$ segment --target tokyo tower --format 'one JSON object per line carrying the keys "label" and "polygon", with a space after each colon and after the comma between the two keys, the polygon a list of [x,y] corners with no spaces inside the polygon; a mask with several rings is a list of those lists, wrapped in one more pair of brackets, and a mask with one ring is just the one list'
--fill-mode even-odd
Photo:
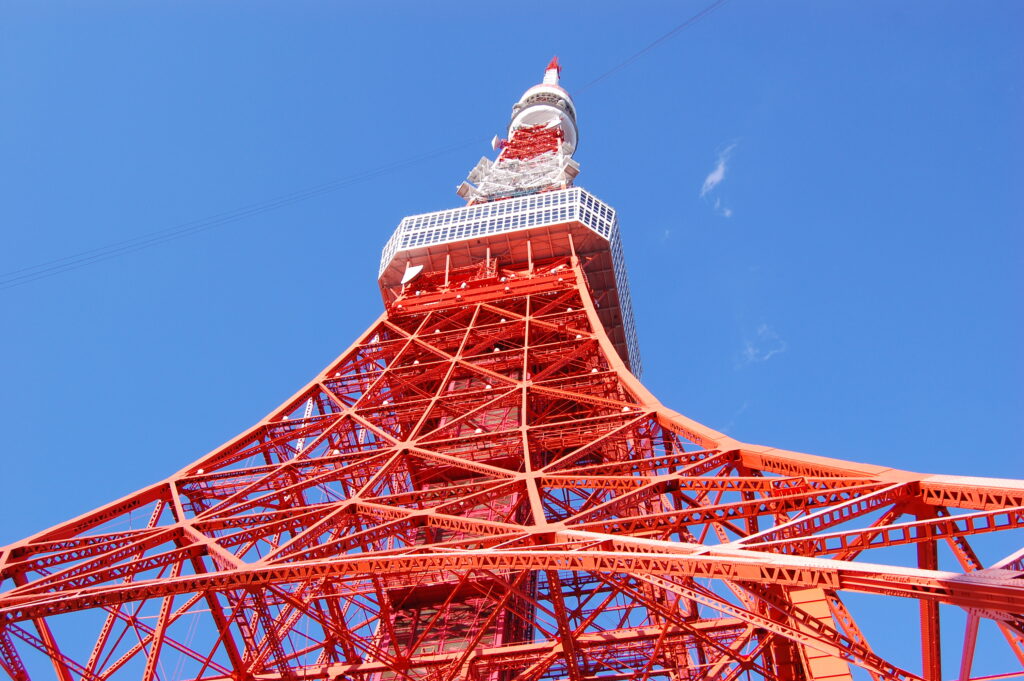
{"label": "tokyo tower", "polygon": [[[384,248],[378,277],[385,310],[333,363],[256,425],[162,481],[0,550],[0,667],[11,679],[211,681],[344,680],[798,680],[1019,678],[1015,672],[973,677],[974,658],[996,649],[1024,667],[1024,549],[1006,552],[1010,531],[1024,527],[1024,482],[918,473],[741,443],[664,407],[639,381],[640,359],[616,211],[576,185],[577,112],[552,60],[542,80],[519,98],[495,160],[481,159],[458,190],[467,206],[404,218]],[[913,642],[895,657],[872,648],[894,631]]]}

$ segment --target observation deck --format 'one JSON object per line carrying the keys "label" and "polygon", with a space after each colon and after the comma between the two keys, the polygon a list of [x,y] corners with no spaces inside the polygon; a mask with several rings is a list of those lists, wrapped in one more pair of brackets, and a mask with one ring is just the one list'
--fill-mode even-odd
{"label": "observation deck", "polygon": [[420,266],[429,273],[469,266],[490,257],[507,264],[569,256],[574,252],[580,259],[605,329],[617,350],[635,375],[641,375],[641,363],[626,269],[615,210],[580,187],[573,187],[405,217],[383,249],[379,272],[379,282],[386,305],[399,295],[408,269]]}

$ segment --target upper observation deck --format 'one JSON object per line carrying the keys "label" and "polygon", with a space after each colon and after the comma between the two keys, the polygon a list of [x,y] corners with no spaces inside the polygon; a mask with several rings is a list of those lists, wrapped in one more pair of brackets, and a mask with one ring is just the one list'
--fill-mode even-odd
{"label": "upper observation deck", "polygon": [[379,272],[379,283],[387,303],[400,291],[407,272],[412,268],[434,271],[463,267],[480,262],[489,256],[508,263],[568,256],[574,251],[580,257],[605,330],[634,374],[640,375],[641,364],[624,258],[615,210],[580,187],[572,187],[405,217],[383,249]]}

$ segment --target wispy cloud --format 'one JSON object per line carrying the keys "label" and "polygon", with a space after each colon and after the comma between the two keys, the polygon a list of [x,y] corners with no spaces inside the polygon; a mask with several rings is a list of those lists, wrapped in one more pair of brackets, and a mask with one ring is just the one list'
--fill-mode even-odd
{"label": "wispy cloud", "polygon": [[766,324],[761,324],[757,329],[753,337],[745,340],[743,349],[737,362],[737,369],[756,363],[764,362],[786,351],[788,346],[786,342],[773,330]]}
{"label": "wispy cloud", "polygon": [[725,178],[729,159],[732,152],[736,148],[736,143],[732,143],[719,153],[714,169],[706,176],[700,191],[700,197],[704,197],[716,188]]}
{"label": "wispy cloud", "polygon": [[742,404],[733,414],[727,424],[719,430],[729,435],[734,428],[739,418],[749,407],[749,401],[745,400]]}
{"label": "wispy cloud", "polygon": [[715,210],[725,217],[727,218],[731,217],[733,213],[732,209],[724,206],[719,198],[715,198],[714,205]]}

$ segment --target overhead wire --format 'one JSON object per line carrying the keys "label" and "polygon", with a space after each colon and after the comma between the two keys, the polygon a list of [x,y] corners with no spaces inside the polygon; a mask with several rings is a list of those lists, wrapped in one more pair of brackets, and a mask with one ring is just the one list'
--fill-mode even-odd
{"label": "overhead wire", "polygon": [[148,248],[257,215],[275,210],[381,176],[421,162],[453,152],[482,142],[475,139],[384,165],[346,177],[205,217],[77,253],[8,272],[0,275],[0,290],[16,287],[102,261]]}
{"label": "overhead wire", "polygon": [[[346,177],[262,201],[101,246],[0,274],[0,290],[6,290],[93,264],[132,253],[285,207],[362,182],[480,143],[480,140],[472,140],[390,163]],[[652,50],[708,16],[730,0],[716,0],[641,49],[574,91],[581,94],[630,65]]]}
{"label": "overhead wire", "polygon": [[574,89],[574,93],[578,95],[582,93],[628,66],[652,50],[708,16],[726,4],[730,0],[716,0],[711,3],[635,53],[605,72],[578,88]]}

